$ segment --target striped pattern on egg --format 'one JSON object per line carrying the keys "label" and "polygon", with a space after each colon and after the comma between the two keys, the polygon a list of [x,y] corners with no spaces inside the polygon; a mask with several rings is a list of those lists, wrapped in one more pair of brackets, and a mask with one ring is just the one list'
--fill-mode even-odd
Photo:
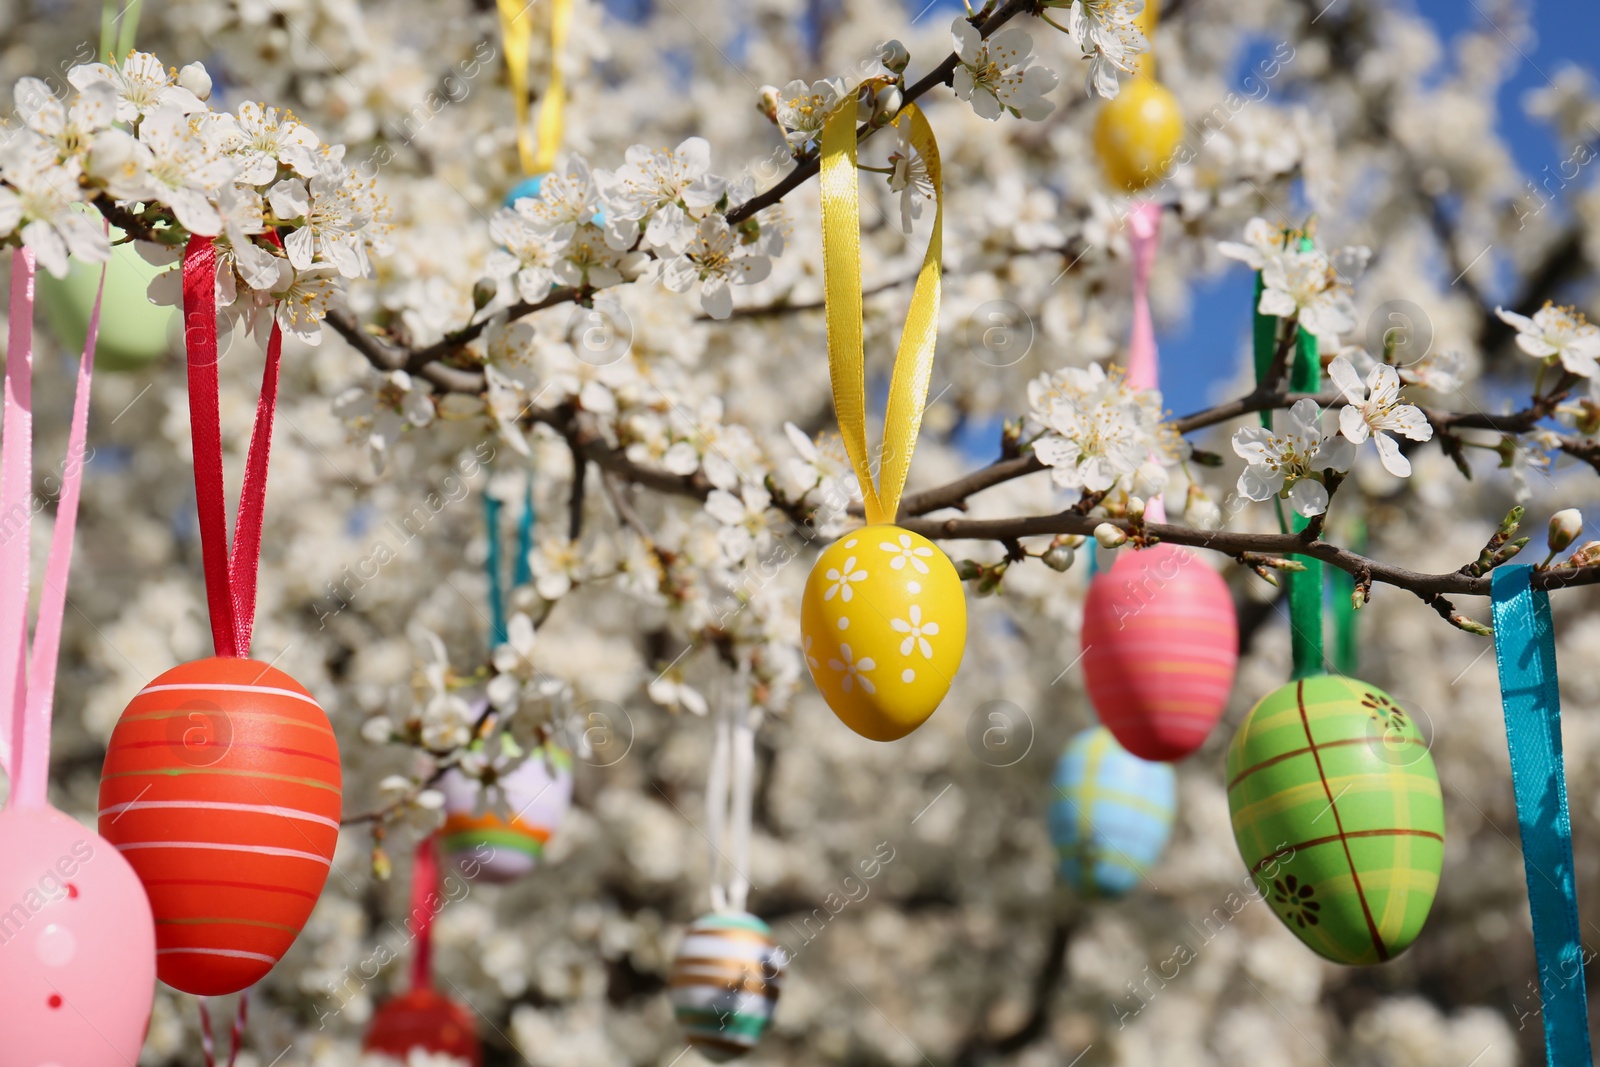
{"label": "striped pattern on egg", "polygon": [[342,781],[338,747],[327,716],[307,690],[288,675],[264,663],[246,659],[208,658],[179,666],[156,678],[133,698],[113,730],[102,775],[99,802],[99,830],[131,864],[146,889],[155,918],[158,976],[174,988],[199,995],[224,995],[248,987],[264,976],[290,947],[309,916],[330,872],[339,829]]}
{"label": "striped pattern on egg", "polygon": [[1057,853],[1059,877],[1087,897],[1116,897],[1134,889],[1161,855],[1172,831],[1176,800],[1175,774],[1170,764],[1143,760],[1126,751],[1103,725],[1076,734],[1061,755],[1054,774],[1054,796],[1048,814],[1051,837]]}
{"label": "striped pattern on egg", "polygon": [[671,969],[670,987],[675,1016],[688,1043],[713,1062],[725,1062],[747,1053],[757,1045],[773,1015],[787,958],[765,922],[749,913],[728,911],[706,915],[689,926]]}
{"label": "striped pattern on egg", "polygon": [[1094,577],[1085,602],[1082,632],[1082,666],[1086,688],[1098,716],[1129,752],[1146,760],[1178,761],[1199,748],[1223,712],[1231,692],[1238,656],[1237,620],[1233,600],[1222,577],[1188,548],[1163,544],[1148,549],[1121,551],[1110,570]]}
{"label": "striped pattern on egg", "polygon": [[439,781],[445,800],[446,819],[440,833],[442,847],[459,870],[473,880],[498,884],[509,883],[530,872],[542,857],[546,844],[571,807],[573,784],[571,754],[554,745],[533,749],[521,763],[497,782],[500,801],[491,806],[484,803],[482,786],[475,780],[453,769]]}
{"label": "striped pattern on egg", "polygon": [[1315,675],[1280,687],[1257,704],[1238,729],[1227,755],[1226,782],[1234,834],[1241,855],[1264,899],[1283,923],[1312,950],[1333,961],[1350,965],[1382,963],[1404,951],[1421,932],[1437,890],[1443,858],[1443,812],[1440,786],[1428,746],[1409,713],[1382,690],[1353,678]]}

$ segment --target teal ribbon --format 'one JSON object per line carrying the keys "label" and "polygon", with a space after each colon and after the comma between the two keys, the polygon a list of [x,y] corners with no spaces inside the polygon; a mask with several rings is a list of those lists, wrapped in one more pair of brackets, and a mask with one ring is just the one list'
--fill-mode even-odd
{"label": "teal ribbon", "polygon": [[[485,566],[488,581],[491,624],[491,649],[507,641],[508,635],[504,593],[501,578],[503,572],[500,524],[501,502],[486,491],[483,495],[487,543]],[[533,498],[533,476],[530,470],[525,483],[522,512],[518,524],[517,551],[513,566],[513,587],[529,583],[532,579],[530,559],[536,515]]]}
{"label": "teal ribbon", "polygon": [[1531,589],[1532,567],[1507,564],[1492,571],[1492,609],[1499,676],[1540,981],[1541,1005],[1549,1067],[1575,1067],[1592,1064],[1572,847],[1560,728],[1560,707],[1553,625],[1547,592]]}
{"label": "teal ribbon", "polygon": [[485,490],[483,497],[487,544],[485,567],[488,580],[488,597],[491,621],[490,646],[494,648],[507,641],[507,628],[504,597],[501,579],[500,501]]}

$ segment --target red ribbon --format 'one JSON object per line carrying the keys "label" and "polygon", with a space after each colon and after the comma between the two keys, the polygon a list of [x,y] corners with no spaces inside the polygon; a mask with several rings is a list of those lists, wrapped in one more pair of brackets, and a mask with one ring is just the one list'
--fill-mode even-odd
{"label": "red ribbon", "polygon": [[265,492],[280,365],[281,328],[273,322],[235,523],[232,551],[228,547],[218,387],[218,354],[215,288],[217,254],[211,237],[191,236],[185,253],[182,279],[191,427],[197,507],[206,589],[216,655],[248,659],[254,617]]}
{"label": "red ribbon", "polygon": [[411,987],[414,991],[431,987],[431,930],[438,902],[439,864],[436,835],[430,835],[419,844],[415,855],[411,888],[410,917],[415,943],[411,966]]}

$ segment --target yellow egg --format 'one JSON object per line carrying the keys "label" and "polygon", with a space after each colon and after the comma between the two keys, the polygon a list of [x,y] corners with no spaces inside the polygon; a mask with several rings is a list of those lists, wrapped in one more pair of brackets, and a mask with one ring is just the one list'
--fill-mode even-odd
{"label": "yellow egg", "polygon": [[813,680],[836,715],[854,731],[872,740],[893,741],[913,731],[934,712],[948,691],[962,659],[966,634],[964,589],[949,558],[928,539],[893,525],[872,525],[846,535],[823,552],[811,572],[802,598],[801,627],[805,658]]}
{"label": "yellow egg", "polygon": [[1095,126],[1094,144],[1110,180],[1130,192],[1138,190],[1163,176],[1183,136],[1184,124],[1180,108],[1175,96],[1161,84],[1148,77],[1135,77],[1124,84],[1118,96],[1103,105]]}

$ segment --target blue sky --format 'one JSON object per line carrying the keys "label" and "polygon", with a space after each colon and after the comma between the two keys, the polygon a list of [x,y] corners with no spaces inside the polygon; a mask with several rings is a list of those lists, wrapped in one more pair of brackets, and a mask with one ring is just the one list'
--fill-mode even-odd
{"label": "blue sky", "polygon": [[[1242,265],[1194,291],[1189,321],[1158,325],[1158,339],[1162,352],[1163,382],[1167,407],[1180,414],[1212,403],[1214,383],[1229,376],[1245,342],[1249,326],[1250,276]],[[1538,0],[1530,2],[1536,38],[1520,46],[1524,55],[1499,96],[1499,126],[1522,170],[1530,176],[1562,159],[1570,146],[1560,145],[1547,127],[1529,122],[1523,115],[1521,99],[1526,92],[1543,86],[1563,63],[1574,62],[1594,70],[1600,27],[1600,7],[1595,0]],[[1447,43],[1462,31],[1485,23],[1486,0],[1415,0],[1407,5],[1433,22]]]}

